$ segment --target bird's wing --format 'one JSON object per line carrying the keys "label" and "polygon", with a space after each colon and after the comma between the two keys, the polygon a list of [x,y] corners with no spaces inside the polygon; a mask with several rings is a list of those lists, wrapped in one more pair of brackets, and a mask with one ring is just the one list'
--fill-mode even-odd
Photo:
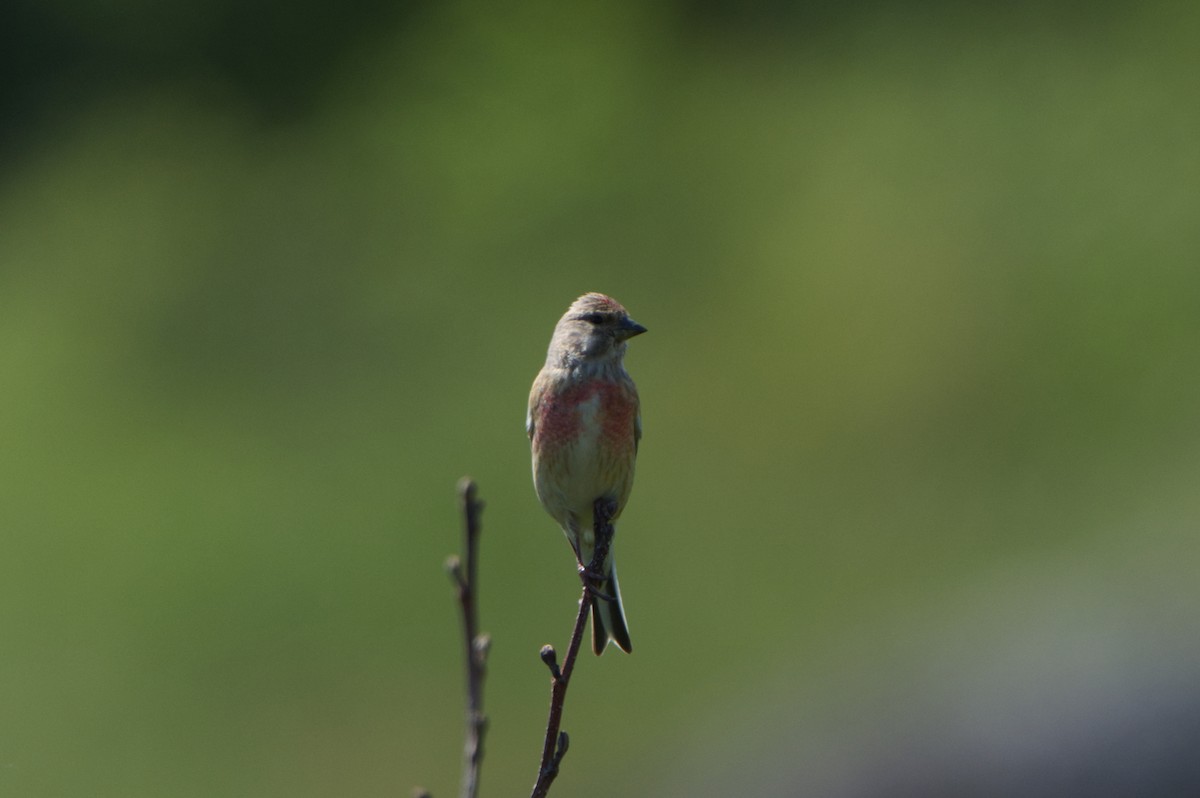
{"label": "bird's wing", "polygon": [[535,421],[542,392],[540,387],[541,381],[539,374],[539,379],[536,379],[532,387],[528,403],[525,427],[528,437],[532,441],[535,434]]}

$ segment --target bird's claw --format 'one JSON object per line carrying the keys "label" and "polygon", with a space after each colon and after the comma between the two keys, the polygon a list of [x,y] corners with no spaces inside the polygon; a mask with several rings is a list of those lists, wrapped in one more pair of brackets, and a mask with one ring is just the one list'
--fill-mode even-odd
{"label": "bird's claw", "polygon": [[592,594],[594,598],[610,603],[614,603],[617,601],[616,597],[602,591],[598,588],[589,583],[585,583],[585,588]]}
{"label": "bird's claw", "polygon": [[604,581],[605,575],[597,571],[591,569],[581,563],[577,563],[577,569],[578,573],[583,580],[591,582],[600,582]]}
{"label": "bird's claw", "polygon": [[611,603],[616,601],[615,597],[599,589],[597,584],[605,581],[605,575],[592,570],[580,564],[578,566],[578,572],[583,583],[588,592],[598,599],[606,601]]}

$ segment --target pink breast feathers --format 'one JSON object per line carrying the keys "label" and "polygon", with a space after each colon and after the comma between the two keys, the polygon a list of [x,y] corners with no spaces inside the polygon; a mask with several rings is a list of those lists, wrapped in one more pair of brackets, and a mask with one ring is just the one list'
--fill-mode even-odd
{"label": "pink breast feathers", "polygon": [[633,449],[635,442],[635,421],[638,408],[635,394],[627,386],[620,383],[608,382],[601,384],[601,400],[603,411],[603,437],[610,446]]}
{"label": "pink breast feathers", "polygon": [[[634,430],[637,407],[635,396],[625,385],[609,381],[591,380],[570,387],[560,392],[547,391],[539,406],[536,435],[541,441],[549,443],[564,443],[575,439],[582,430],[584,405],[590,405],[600,412],[594,418],[602,425],[601,432],[603,440],[610,446],[622,447],[634,445]],[[599,393],[598,409],[591,401]]]}
{"label": "pink breast feathers", "polygon": [[536,421],[536,437],[543,443],[563,443],[573,440],[578,434],[581,422],[577,407],[594,393],[594,385],[590,383],[580,383],[561,391],[548,390],[542,395],[538,409],[538,417]]}

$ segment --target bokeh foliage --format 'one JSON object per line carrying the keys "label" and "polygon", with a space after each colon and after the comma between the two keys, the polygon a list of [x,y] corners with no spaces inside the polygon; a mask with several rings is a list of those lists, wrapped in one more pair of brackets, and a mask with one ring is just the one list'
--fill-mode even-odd
{"label": "bokeh foliage", "polygon": [[[452,795],[458,770],[462,700],[455,611],[440,560],[459,545],[453,484],[469,471],[486,499],[482,623],[493,634],[484,794],[518,794],[532,783],[547,692],[538,646],[566,642],[577,585],[567,547],[533,498],[522,426],[525,396],[557,316],[582,291],[611,292],[649,329],[628,356],[643,396],[646,439],[617,548],[636,654],[582,662],[564,720],[574,742],[555,790],[572,795],[702,794],[710,773],[770,772],[761,743],[797,723],[815,740],[849,716],[868,717],[915,673],[967,671],[1061,599],[1075,609],[1065,625],[1114,637],[1097,658],[1124,673],[1131,645],[1195,667],[1194,629],[1200,460],[1200,106],[1194,100],[1200,11],[1186,4],[1040,5],[697,3],[497,6],[469,1],[405,6],[199,3],[91,5],[19,2],[9,27],[0,182],[0,793],[25,796],[395,795],[416,782]],[[989,630],[975,606],[1007,608]]]}

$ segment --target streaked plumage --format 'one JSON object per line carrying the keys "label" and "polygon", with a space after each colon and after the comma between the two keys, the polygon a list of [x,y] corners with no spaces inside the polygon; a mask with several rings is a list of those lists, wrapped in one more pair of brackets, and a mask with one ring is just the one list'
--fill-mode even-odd
{"label": "streaked plumage", "polygon": [[[556,325],[544,365],[531,390],[525,425],[531,442],[535,490],[545,509],[560,525],[584,566],[590,562],[594,548],[593,507],[597,498],[612,498],[617,504],[613,521],[620,516],[631,490],[641,427],[637,389],[622,363],[628,339],[645,331],[618,302],[602,294],[588,293],[576,300]],[[598,598],[592,605],[593,651],[599,656],[610,639],[628,653],[631,647],[611,550],[596,589],[616,600],[611,602]]]}

